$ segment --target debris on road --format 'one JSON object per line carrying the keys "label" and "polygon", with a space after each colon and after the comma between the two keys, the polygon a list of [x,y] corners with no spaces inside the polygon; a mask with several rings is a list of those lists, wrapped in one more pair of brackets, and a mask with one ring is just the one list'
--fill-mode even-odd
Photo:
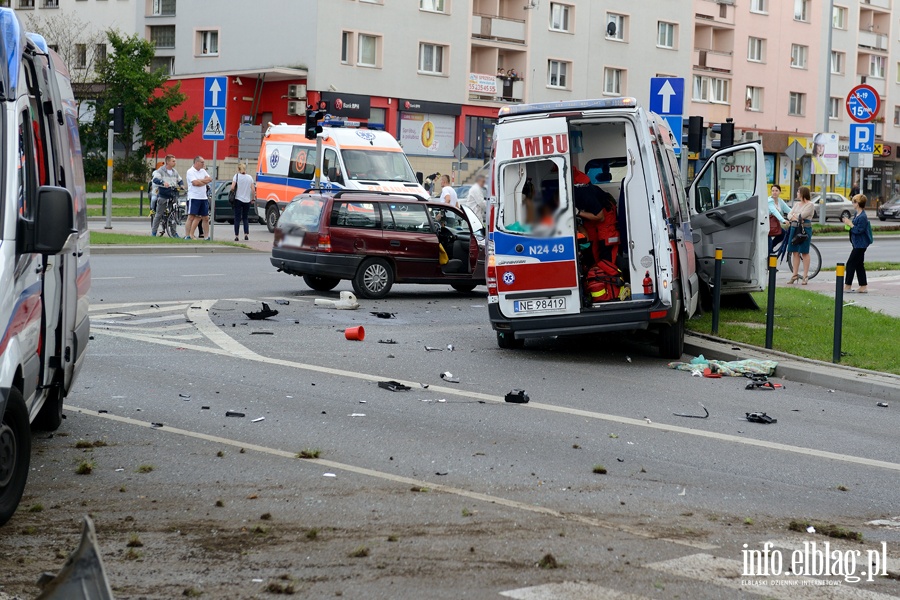
{"label": "debris on road", "polygon": [[226,411],[225,416],[228,417],[234,417],[241,418],[245,417],[245,413],[234,411]]}
{"label": "debris on road", "polygon": [[279,305],[288,305],[291,303],[287,300],[281,299],[275,299],[275,303]]}
{"label": "debris on road", "polygon": [[686,496],[686,488],[683,488],[681,492],[677,495],[682,496]]}
{"label": "debris on road", "polygon": [[363,413],[353,413],[347,416],[354,417],[364,417],[367,415]]}
{"label": "debris on road", "polygon": [[708,378],[721,378],[722,374],[718,372],[716,365],[711,365],[711,367],[705,368],[702,373],[703,377]]}
{"label": "debris on road", "polygon": [[382,339],[377,341],[379,342],[377,343],[384,344],[397,344],[396,340],[390,339]]}
{"label": "debris on road", "polygon": [[191,395],[190,394],[186,394],[180,393],[179,396],[180,398],[185,399],[190,399],[191,397]]}
{"label": "debris on road", "polygon": [[626,362],[631,363],[632,363],[632,360],[630,356],[626,356]]}
{"label": "debris on road", "polygon": [[363,341],[365,337],[365,331],[363,326],[355,326],[346,328],[344,332],[346,339],[352,341]]}
{"label": "debris on road", "polygon": [[378,382],[378,387],[384,389],[395,392],[403,391],[407,391],[411,389],[411,387],[403,384],[393,380],[388,381]]}
{"label": "debris on road", "polygon": [[887,402],[878,402],[877,405],[878,407],[882,407],[886,408],[890,406],[889,405]]}
{"label": "debris on road", "polygon": [[259,417],[255,419],[252,419],[252,421],[250,421],[254,423],[259,422],[266,420],[265,419],[264,415],[263,417]]}
{"label": "debris on road", "polygon": [[424,346],[426,352],[441,351],[443,351],[443,349],[441,348],[432,347],[425,345],[427,346]]}
{"label": "debris on road", "polygon": [[430,384],[424,383],[420,383],[421,387],[424,389],[428,389],[430,386]]}
{"label": "debris on road", "polygon": [[698,403],[704,411],[706,415],[696,415],[680,413],[673,413],[674,416],[686,417],[687,418],[694,418],[705,419],[709,417],[709,412],[703,404],[698,402]]}
{"label": "debris on road", "polygon": [[279,311],[271,309],[267,303],[263,302],[261,310],[253,312],[246,312],[244,313],[249,319],[254,320],[263,320],[277,315]]}
{"label": "debris on road", "polygon": [[451,372],[447,371],[440,374],[441,378],[445,381],[452,383],[459,383],[459,378],[454,376]]}
{"label": "debris on road", "polygon": [[152,422],[150,426],[156,428],[160,428],[164,427],[164,424],[160,422]]}
{"label": "debris on road", "polygon": [[745,375],[752,380],[746,385],[745,389],[751,390],[756,389],[771,390],[784,389],[784,385],[779,383],[769,382],[767,375]]}
{"label": "debris on road", "polygon": [[359,304],[356,296],[352,292],[346,291],[341,291],[339,300],[335,300],[322,298],[318,298],[314,300],[314,306],[318,307],[335,309],[340,310],[355,310],[359,308]]}
{"label": "debris on road", "polygon": [[746,420],[752,422],[764,424],[770,424],[777,423],[777,419],[773,418],[769,416],[764,412],[753,412],[751,413],[746,413]]}
{"label": "debris on road", "polygon": [[396,313],[387,312],[383,311],[373,311],[369,313],[378,318],[385,319],[389,319],[394,318]]}
{"label": "debris on road", "polygon": [[505,396],[505,402],[510,403],[528,403],[530,398],[529,397],[525,390],[517,389],[513,389],[508,392]]}
{"label": "debris on road", "polygon": [[447,345],[447,350],[451,352],[452,352],[456,349],[455,348],[452,343]]}
{"label": "debris on road", "polygon": [[735,377],[749,375],[773,375],[777,366],[777,361],[757,359],[749,359],[733,361],[708,360],[701,355],[688,362],[674,362],[668,363],[668,367],[676,370],[689,371],[703,370],[709,368],[711,372],[715,367],[715,372],[725,376]]}
{"label": "debris on road", "polygon": [[105,570],[95,532],[93,522],[87,514],[83,519],[82,537],[79,546],[67,559],[64,565],[56,575],[42,576],[38,583],[43,588],[39,598],[50,600],[113,600],[113,594]]}
{"label": "debris on road", "polygon": [[337,476],[333,473],[323,473],[323,477],[331,477],[333,478]]}
{"label": "debris on road", "polygon": [[253,331],[252,330],[251,335],[274,335],[274,331],[264,330],[259,330],[257,331]]}

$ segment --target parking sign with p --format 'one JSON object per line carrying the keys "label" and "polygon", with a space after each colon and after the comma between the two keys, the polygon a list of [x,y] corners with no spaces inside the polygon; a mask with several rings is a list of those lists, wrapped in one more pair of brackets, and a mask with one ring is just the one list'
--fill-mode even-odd
{"label": "parking sign with p", "polygon": [[850,124],[850,152],[855,153],[873,153],[875,149],[875,124]]}

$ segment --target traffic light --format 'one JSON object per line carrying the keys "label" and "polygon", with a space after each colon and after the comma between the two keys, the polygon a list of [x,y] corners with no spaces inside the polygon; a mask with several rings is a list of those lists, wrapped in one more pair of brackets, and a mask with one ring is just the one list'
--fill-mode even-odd
{"label": "traffic light", "polygon": [[325,101],[319,101],[317,104],[317,109],[313,109],[312,105],[309,105],[306,112],[305,137],[310,140],[316,140],[317,134],[322,133],[322,127],[318,124],[324,120],[327,113],[328,103]]}
{"label": "traffic light", "polygon": [[113,127],[114,133],[119,134],[123,133],[125,130],[125,122],[124,107],[120,104],[113,108]]}
{"label": "traffic light", "polygon": [[700,152],[702,147],[703,121],[703,117],[699,116],[690,116],[688,122],[688,151],[692,153]]}
{"label": "traffic light", "polygon": [[726,123],[718,123],[713,125],[711,129],[711,133],[720,135],[718,139],[712,139],[711,146],[715,149],[726,148],[734,145],[734,125],[732,119],[727,119]]}

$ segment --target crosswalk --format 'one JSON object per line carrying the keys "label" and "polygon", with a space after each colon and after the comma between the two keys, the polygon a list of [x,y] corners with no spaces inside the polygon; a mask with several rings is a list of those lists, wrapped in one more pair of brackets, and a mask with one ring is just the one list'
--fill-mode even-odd
{"label": "crosswalk", "polygon": [[146,303],[117,305],[95,305],[90,308],[92,328],[116,332],[131,332],[149,338],[188,341],[199,340],[204,337],[195,327],[187,314],[193,304],[182,302],[164,302],[151,305]]}

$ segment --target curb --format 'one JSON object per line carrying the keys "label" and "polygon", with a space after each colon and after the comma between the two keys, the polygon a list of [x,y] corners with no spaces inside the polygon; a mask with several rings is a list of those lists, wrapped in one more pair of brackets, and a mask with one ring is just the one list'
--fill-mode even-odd
{"label": "curb", "polygon": [[258,250],[213,244],[201,245],[197,244],[145,245],[101,245],[93,244],[90,251],[92,255],[141,255],[150,254],[173,255],[227,253],[259,253]]}
{"label": "curb", "polygon": [[729,361],[747,359],[774,359],[779,360],[775,375],[789,381],[813,385],[855,394],[886,400],[900,401],[900,376],[874,371],[833,364],[745,344],[741,344],[709,335],[686,332],[684,352],[695,356],[702,354],[708,358]]}

